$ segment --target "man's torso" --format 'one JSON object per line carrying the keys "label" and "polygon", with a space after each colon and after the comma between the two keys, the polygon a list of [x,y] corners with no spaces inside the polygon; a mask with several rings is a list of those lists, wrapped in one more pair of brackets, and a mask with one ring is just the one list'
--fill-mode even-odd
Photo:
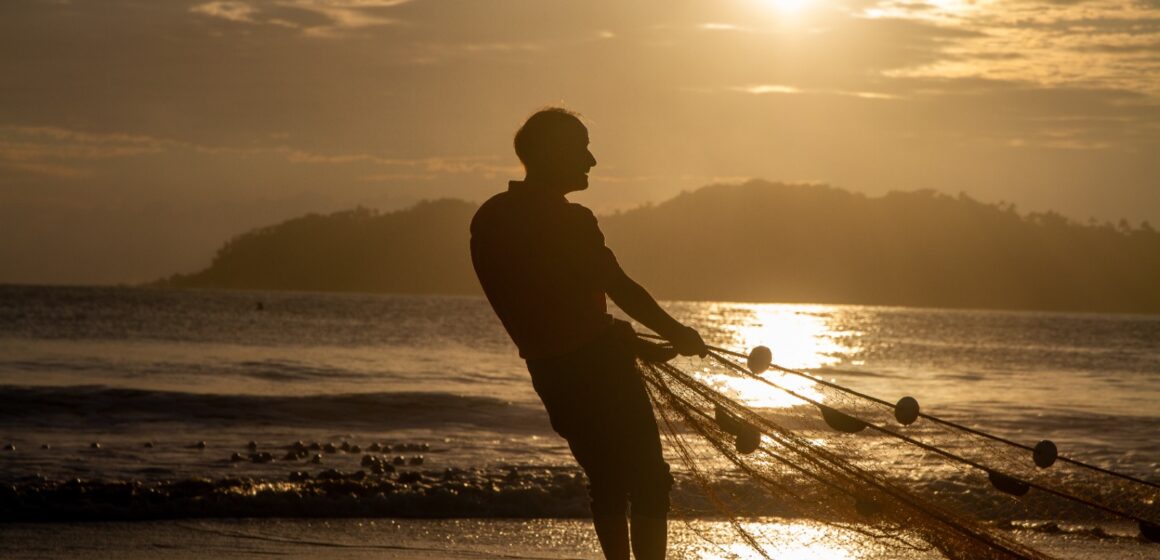
{"label": "man's torso", "polygon": [[594,216],[585,207],[570,203],[561,195],[541,192],[531,185],[513,181],[510,189],[491,198],[477,212],[471,224],[471,252],[477,276],[492,306],[525,359],[538,359],[561,355],[579,349],[605,331],[611,323],[605,300],[605,288],[610,275],[620,272],[615,259],[607,248]]}

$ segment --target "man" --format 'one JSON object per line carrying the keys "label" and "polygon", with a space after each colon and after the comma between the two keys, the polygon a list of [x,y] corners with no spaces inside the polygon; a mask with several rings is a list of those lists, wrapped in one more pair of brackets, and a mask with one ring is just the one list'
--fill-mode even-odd
{"label": "man", "polygon": [[592,212],[564,198],[568,193],[588,188],[588,171],[597,164],[589,149],[588,131],[574,113],[553,107],[532,115],[515,135],[515,150],[527,172],[524,181],[511,181],[508,190],[491,198],[479,208],[471,224],[471,247],[474,269],[492,306],[527,363],[533,385],[544,404],[553,428],[568,441],[573,454],[588,476],[594,527],[607,560],[628,560],[630,552],[629,524],[626,516],[631,502],[631,551],[638,560],[664,559],[671,478],[662,454],[656,422],[635,360],[643,345],[627,323],[615,320],[607,313],[606,296],[637,321],[669,340],[677,353],[703,356],[708,351],[699,333],[671,318],[641,286],[626,275],[607,246]]}

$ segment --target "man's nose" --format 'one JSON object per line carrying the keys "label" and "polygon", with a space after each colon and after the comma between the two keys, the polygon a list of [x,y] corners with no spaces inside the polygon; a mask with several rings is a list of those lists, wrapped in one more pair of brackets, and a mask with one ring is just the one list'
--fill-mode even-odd
{"label": "man's nose", "polygon": [[591,152],[589,151],[587,154],[589,162],[588,164],[590,167],[594,167],[598,164],[595,158]]}

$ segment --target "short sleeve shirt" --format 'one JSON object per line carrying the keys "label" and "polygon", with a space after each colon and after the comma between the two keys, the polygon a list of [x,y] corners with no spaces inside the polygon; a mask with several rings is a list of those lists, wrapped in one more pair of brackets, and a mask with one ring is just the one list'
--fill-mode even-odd
{"label": "short sleeve shirt", "polygon": [[530,360],[562,355],[581,348],[606,331],[613,321],[607,312],[606,287],[616,274],[623,274],[612,252],[605,246],[604,237],[592,212],[583,206],[569,202],[560,194],[547,192],[519,181],[511,181],[508,191],[496,195],[483,204],[474,216],[471,226],[471,253],[475,271],[489,301],[523,357]]}

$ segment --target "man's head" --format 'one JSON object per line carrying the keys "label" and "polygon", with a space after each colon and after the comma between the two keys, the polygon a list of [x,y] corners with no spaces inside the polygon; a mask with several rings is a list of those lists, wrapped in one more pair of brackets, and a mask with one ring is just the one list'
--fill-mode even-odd
{"label": "man's head", "polygon": [[561,108],[554,107],[541,110],[531,116],[517,132],[514,141],[515,152],[525,167],[528,180],[540,183],[548,187],[566,192],[586,189],[588,185],[587,172],[597,164],[588,147],[588,131],[575,113]]}

